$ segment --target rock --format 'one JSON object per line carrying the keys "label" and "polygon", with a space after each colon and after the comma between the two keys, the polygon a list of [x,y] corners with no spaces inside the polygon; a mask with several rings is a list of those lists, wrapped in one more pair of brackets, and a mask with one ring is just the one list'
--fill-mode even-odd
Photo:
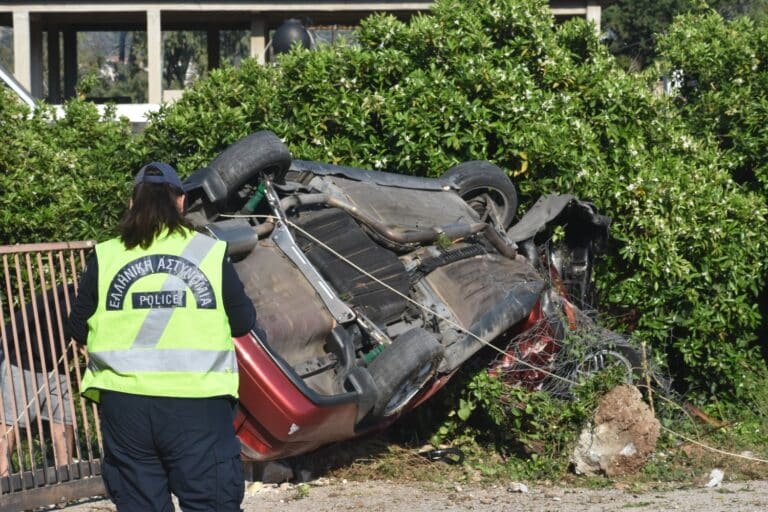
{"label": "rock", "polygon": [[636,387],[628,385],[622,385],[613,389],[599,400],[593,423],[589,425],[582,431],[571,460],[576,474],[614,476],[630,474],[638,470],[654,451],[660,433],[660,425],[648,406],[642,399],[642,395]]}
{"label": "rock", "polygon": [[507,489],[508,492],[516,493],[528,493],[529,491],[528,487],[525,484],[517,482],[512,482],[508,488]]}
{"label": "rock", "polygon": [[298,472],[297,481],[300,483],[304,483],[311,482],[313,479],[313,475],[311,471],[307,469],[300,469]]}
{"label": "rock", "polygon": [[257,494],[261,492],[265,489],[263,482],[253,482],[246,486],[245,492],[248,496],[252,496]]}
{"label": "rock", "polygon": [[291,467],[288,463],[281,461],[271,461],[259,464],[256,464],[254,470],[254,475],[256,478],[264,483],[271,483],[278,484],[288,482],[294,478],[294,473]]}
{"label": "rock", "polygon": [[719,487],[722,482],[724,475],[723,471],[719,469],[715,468],[711,472],[709,476],[709,481],[704,486],[708,488]]}

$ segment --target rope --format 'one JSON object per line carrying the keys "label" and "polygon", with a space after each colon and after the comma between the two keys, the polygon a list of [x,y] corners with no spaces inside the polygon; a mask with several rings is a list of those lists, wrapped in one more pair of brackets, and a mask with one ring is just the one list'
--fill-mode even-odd
{"label": "rope", "polygon": [[[447,323],[456,329],[468,335],[483,345],[490,347],[502,355],[506,355],[506,351],[494,345],[490,342],[478,336],[451,319],[436,312],[397,290],[360,267],[308,232],[290,220],[286,220],[288,224],[347,264],[360,273],[422,310]],[[572,385],[577,385],[578,383],[574,381],[553,373],[521,360],[517,360],[519,362],[533,370],[539,371],[549,376]],[[276,221],[278,217],[267,215],[254,215],[234,214],[232,215],[222,215],[223,217],[242,218],[264,218]]]}
{"label": "rope", "polygon": [[674,436],[713,452],[723,455],[734,457],[757,462],[768,464],[768,460],[758,458],[721,450],[707,445],[683,435],[661,425],[661,429]]}
{"label": "rope", "polygon": [[[470,336],[482,344],[491,347],[504,356],[507,352],[469,331],[449,318],[445,317],[405,295],[369,273],[352,262],[293,222],[288,220],[288,224],[343,261],[362,274],[401,297],[410,303],[442,320]],[[768,460],[760,459],[718,449],[692,439],[660,425],[661,429],[679,438],[713,452],[724,455],[768,464]],[[521,360],[517,358],[516,362],[572,385],[578,385],[578,383]],[[277,217],[269,215],[222,215],[223,217],[244,218],[262,218],[277,221]],[[661,392],[656,394],[671,402],[675,403],[664,396]]]}

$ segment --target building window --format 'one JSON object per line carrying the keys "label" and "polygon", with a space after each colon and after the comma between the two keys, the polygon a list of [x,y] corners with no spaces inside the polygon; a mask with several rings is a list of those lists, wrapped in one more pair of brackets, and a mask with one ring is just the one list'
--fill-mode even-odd
{"label": "building window", "polygon": [[355,45],[358,43],[356,33],[357,27],[353,26],[335,25],[325,25],[323,26],[313,26],[309,28],[314,37],[316,45],[327,44],[332,44],[343,41],[349,44]]}

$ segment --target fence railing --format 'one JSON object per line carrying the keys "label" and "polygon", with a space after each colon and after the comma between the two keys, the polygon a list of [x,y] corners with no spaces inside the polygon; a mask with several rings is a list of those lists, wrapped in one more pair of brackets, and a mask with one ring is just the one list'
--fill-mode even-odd
{"label": "fence railing", "polygon": [[64,325],[77,291],[79,275],[85,264],[86,253],[94,246],[92,241],[0,246],[0,333],[2,337],[0,363],[0,510],[16,511],[69,501],[78,498],[103,494],[104,488],[100,477],[101,437],[96,407],[79,396],[84,357],[74,342],[66,338]]}

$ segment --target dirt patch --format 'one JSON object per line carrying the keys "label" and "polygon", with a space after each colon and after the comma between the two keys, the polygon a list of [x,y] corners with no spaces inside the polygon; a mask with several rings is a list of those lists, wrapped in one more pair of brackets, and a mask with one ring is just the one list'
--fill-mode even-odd
{"label": "dirt patch", "polygon": [[[768,509],[768,481],[731,482],[714,489],[696,487],[676,488],[651,488],[643,490],[593,489],[534,484],[527,484],[528,492],[519,492],[513,482],[499,483],[487,486],[474,485],[466,486],[454,483],[397,482],[376,480],[357,482],[321,479],[312,484],[275,486],[259,484],[251,485],[243,504],[245,512],[276,510],[283,512],[334,512],[340,510],[361,510],[383,512],[401,512],[464,511],[485,512],[504,510],[522,510],[540,512],[556,510],[607,511],[630,509],[653,511],[668,510],[720,512],[764,511]],[[111,512],[116,509],[108,501],[100,500],[66,507],[66,512]]]}

